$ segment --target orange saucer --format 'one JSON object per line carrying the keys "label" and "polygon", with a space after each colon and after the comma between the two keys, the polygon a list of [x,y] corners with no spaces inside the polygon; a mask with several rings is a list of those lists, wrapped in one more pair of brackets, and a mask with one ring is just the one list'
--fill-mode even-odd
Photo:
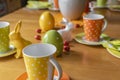
{"label": "orange saucer", "polygon": [[[16,80],[27,80],[27,76],[28,77],[26,72],[22,73],[18,78],[17,76]],[[69,76],[64,72],[63,72],[61,80],[70,80]],[[54,76],[57,76],[57,71],[55,71],[54,74]]]}

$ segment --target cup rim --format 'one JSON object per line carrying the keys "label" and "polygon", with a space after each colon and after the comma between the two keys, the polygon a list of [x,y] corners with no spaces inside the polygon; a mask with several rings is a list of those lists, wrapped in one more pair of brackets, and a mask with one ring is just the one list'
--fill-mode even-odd
{"label": "cup rim", "polygon": [[6,27],[10,25],[10,23],[6,21],[0,21],[0,28],[2,28]]}
{"label": "cup rim", "polygon": [[83,15],[83,19],[93,20],[97,20],[105,18],[104,17],[104,16],[100,14],[88,14],[84,16]]}
{"label": "cup rim", "polygon": [[[23,55],[30,57],[36,58],[45,57],[53,55],[56,51],[57,49],[53,44],[45,43],[34,43],[36,44],[31,44],[23,48],[22,53],[23,51]],[[36,52],[37,54],[35,54],[35,50]],[[49,49],[52,48],[52,50]],[[48,48],[45,48],[46,47]],[[47,49],[47,50],[46,51],[46,49]],[[43,51],[45,52],[42,52]],[[33,53],[34,53],[34,54],[33,55]],[[38,53],[39,53],[40,54],[38,54]]]}

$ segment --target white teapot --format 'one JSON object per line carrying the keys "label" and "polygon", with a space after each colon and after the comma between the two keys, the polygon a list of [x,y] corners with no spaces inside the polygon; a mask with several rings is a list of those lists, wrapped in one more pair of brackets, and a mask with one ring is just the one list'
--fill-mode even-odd
{"label": "white teapot", "polygon": [[59,0],[59,8],[64,18],[65,18],[69,20],[78,19],[80,18],[84,10],[87,0]]}

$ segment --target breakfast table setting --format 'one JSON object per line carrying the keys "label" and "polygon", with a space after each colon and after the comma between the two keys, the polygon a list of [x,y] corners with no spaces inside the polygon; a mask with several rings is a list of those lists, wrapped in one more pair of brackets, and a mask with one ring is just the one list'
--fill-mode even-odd
{"label": "breakfast table setting", "polygon": [[[26,6],[4,16],[0,17],[0,80],[119,80],[120,78],[119,73],[120,75],[120,13],[118,9],[113,10],[113,4],[112,9],[107,7],[108,3],[104,4],[100,4],[96,8],[96,2],[86,2],[89,0],[58,0],[58,3],[50,2],[54,0],[44,1],[40,1],[38,2],[29,0]],[[107,0],[102,0],[105,1]],[[58,5],[59,2],[59,7]]]}

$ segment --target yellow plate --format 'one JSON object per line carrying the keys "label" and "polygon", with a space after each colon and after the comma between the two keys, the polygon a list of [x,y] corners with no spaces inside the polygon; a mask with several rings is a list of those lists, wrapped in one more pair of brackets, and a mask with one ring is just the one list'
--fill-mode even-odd
{"label": "yellow plate", "polygon": [[118,58],[120,58],[120,51],[115,50],[113,49],[107,48],[107,51],[112,55]]}
{"label": "yellow plate", "polygon": [[17,51],[16,50],[13,45],[10,45],[10,50],[4,53],[0,53],[0,57],[5,57],[13,54]]}

